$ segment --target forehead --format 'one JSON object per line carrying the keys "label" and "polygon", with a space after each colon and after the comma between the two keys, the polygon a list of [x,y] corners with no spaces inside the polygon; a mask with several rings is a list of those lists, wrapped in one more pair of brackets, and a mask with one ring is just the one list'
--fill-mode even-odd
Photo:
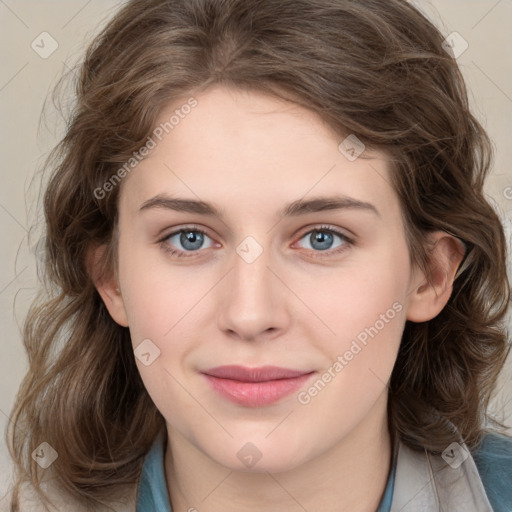
{"label": "forehead", "polygon": [[383,152],[365,151],[357,158],[346,152],[346,144],[339,145],[347,137],[338,135],[315,113],[296,104],[256,92],[215,87],[193,97],[196,105],[192,108],[181,108],[190,103],[188,97],[175,101],[162,110],[154,126],[162,132],[161,140],[155,139],[155,146],[147,157],[137,165],[123,185],[125,201],[141,204],[152,196],[163,192],[210,200],[226,208],[252,206],[279,205],[302,197],[341,194],[378,205],[382,211],[396,206],[397,198],[390,184],[389,160]]}

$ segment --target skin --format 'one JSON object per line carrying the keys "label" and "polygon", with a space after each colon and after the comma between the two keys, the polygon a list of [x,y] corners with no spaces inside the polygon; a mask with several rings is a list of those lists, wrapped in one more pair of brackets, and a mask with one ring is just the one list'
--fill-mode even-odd
{"label": "skin", "polygon": [[[385,154],[368,151],[351,163],[337,148],[344,137],[334,133],[315,114],[296,105],[266,95],[216,86],[196,96],[198,104],[123,181],[119,205],[119,245],[117,275],[95,283],[114,321],[129,328],[135,349],[144,339],[151,339],[161,353],[148,367],[137,361],[144,384],[167,424],[165,471],[173,511],[180,512],[195,508],[200,512],[227,511],[375,511],[381,500],[390,470],[392,444],[387,422],[387,388],[406,320],[424,322],[436,316],[447,302],[462,254],[454,238],[444,233],[432,233],[434,272],[430,285],[421,271],[411,266],[398,197],[390,185],[389,164]],[[395,303],[402,308],[308,404],[299,403],[296,392],[269,406],[247,407],[230,402],[212,390],[199,370],[230,363],[251,366],[272,365],[317,372],[304,391],[350,348],[352,341],[367,327],[373,326]],[[278,212],[290,202],[340,194],[372,205],[376,209],[347,208],[280,217]],[[163,207],[139,209],[149,199],[162,195],[211,202],[222,212],[222,218],[196,213],[179,212]],[[161,242],[162,238],[184,228],[198,227],[207,232],[202,248],[187,252],[178,235]],[[323,251],[311,243],[311,231],[326,226],[347,236],[353,243],[334,235],[331,247]],[[253,237],[264,251],[253,263],[247,263],[235,250],[247,236]],[[236,454],[249,441],[258,448],[262,458],[251,468],[243,464]],[[166,120],[187,98],[163,111],[156,125]],[[165,251],[165,247],[187,253],[180,258]],[[98,262],[104,247],[94,253]]]}

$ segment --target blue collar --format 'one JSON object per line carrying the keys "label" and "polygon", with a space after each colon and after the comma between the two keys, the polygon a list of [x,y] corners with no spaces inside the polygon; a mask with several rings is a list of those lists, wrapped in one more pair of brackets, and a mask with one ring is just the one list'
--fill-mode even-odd
{"label": "blue collar", "polygon": [[164,439],[165,433],[161,433],[156,439],[146,457],[143,466],[139,483],[136,512],[146,512],[150,511],[159,512],[172,512],[168,495],[164,467]]}

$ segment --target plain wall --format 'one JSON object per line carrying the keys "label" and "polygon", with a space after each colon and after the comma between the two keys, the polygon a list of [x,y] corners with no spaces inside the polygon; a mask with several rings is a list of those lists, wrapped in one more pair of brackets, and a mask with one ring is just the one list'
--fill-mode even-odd
{"label": "plain wall", "polygon": [[[62,120],[55,114],[48,116],[48,127],[38,131],[41,109],[48,93],[63,71],[75,64],[86,44],[122,2],[113,0],[67,1],[6,0],[0,3],[0,43],[2,62],[0,80],[1,135],[0,200],[0,316],[1,320],[0,359],[0,431],[4,432],[17,390],[27,366],[25,353],[21,342],[20,327],[37,284],[34,255],[30,253],[27,237],[28,229],[41,215],[36,209],[40,188],[33,179],[47,153],[62,133]],[[457,30],[470,45],[458,60],[467,81],[474,111],[487,129],[495,144],[497,152],[493,174],[487,185],[488,192],[502,212],[510,240],[512,229],[512,146],[510,139],[512,104],[512,4],[509,0],[421,0],[413,2],[431,17],[446,35]],[[504,414],[512,423],[512,362],[501,377],[501,391],[493,403],[493,410]],[[4,439],[0,443],[0,505],[7,488],[10,474]],[[57,50],[45,60],[30,46],[35,39],[41,52],[50,50],[52,42],[45,36],[44,48],[38,35],[46,31],[58,44]]]}

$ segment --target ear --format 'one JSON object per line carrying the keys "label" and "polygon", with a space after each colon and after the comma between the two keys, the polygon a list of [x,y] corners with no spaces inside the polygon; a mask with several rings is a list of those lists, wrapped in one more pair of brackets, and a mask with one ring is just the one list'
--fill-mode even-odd
{"label": "ear", "polygon": [[90,248],[87,260],[87,266],[95,286],[99,293],[108,311],[115,322],[124,327],[128,327],[128,320],[122,296],[120,290],[118,280],[113,270],[106,271],[104,262],[106,253],[109,248],[105,245],[97,245]]}
{"label": "ear", "polygon": [[453,284],[457,271],[465,253],[465,245],[458,239],[442,230],[429,234],[429,258],[431,273],[429,282],[424,272],[416,268],[414,272],[412,282],[414,287],[410,293],[407,311],[407,320],[414,322],[424,322],[430,320],[438,315],[446,305],[451,295],[453,288]]}

